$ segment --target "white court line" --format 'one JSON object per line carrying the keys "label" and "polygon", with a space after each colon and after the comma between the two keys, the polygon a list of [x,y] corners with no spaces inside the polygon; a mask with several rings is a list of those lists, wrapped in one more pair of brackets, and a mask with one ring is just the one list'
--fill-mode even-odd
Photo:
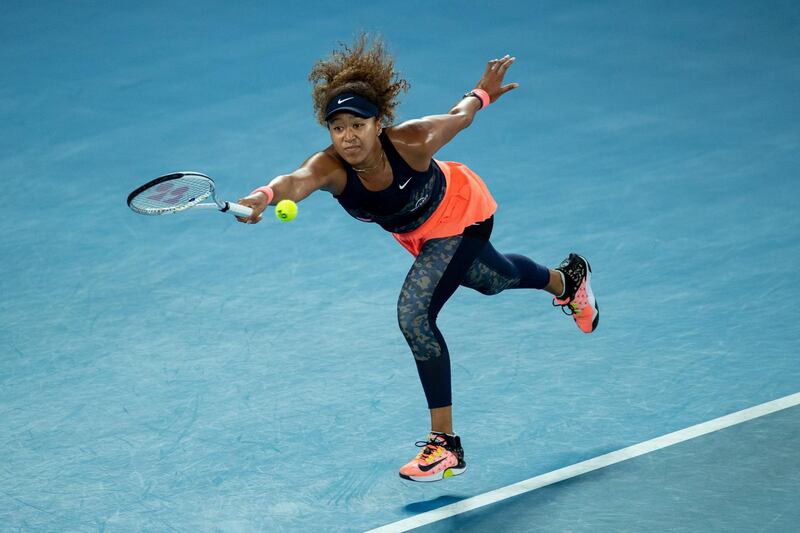
{"label": "white court line", "polygon": [[637,444],[544,474],[504,487],[448,505],[371,530],[366,533],[403,532],[516,496],[596,470],[686,441],[800,404],[800,392],[705,422]]}

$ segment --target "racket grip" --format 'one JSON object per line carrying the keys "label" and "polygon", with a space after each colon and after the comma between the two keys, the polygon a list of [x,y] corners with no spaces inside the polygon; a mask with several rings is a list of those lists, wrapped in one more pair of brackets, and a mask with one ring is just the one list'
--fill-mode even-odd
{"label": "racket grip", "polygon": [[251,216],[253,212],[251,208],[232,202],[226,202],[227,211],[233,215],[246,218]]}

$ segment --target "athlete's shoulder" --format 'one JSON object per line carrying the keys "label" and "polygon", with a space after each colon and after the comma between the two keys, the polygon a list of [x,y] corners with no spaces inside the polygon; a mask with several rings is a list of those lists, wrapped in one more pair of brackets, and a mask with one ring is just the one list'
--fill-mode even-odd
{"label": "athlete's shoulder", "polygon": [[340,194],[346,183],[347,177],[345,167],[342,159],[335,150],[333,144],[309,157],[304,166],[309,166],[313,173],[321,179],[322,185],[322,189],[336,194]]}
{"label": "athlete's shoulder", "polygon": [[417,119],[409,120],[397,125],[391,126],[385,130],[388,137],[395,144],[399,144],[411,146],[424,144],[429,137],[432,126],[430,122],[423,119]]}
{"label": "athlete's shoulder", "polygon": [[344,165],[341,158],[336,152],[332,145],[315,153],[310,156],[302,163],[301,168],[310,170],[317,174],[326,174],[339,170],[344,171]]}
{"label": "athlete's shoulder", "polygon": [[309,159],[309,161],[314,160],[315,163],[319,164],[343,167],[342,161],[340,157],[333,146],[333,144],[313,154]]}
{"label": "athlete's shoulder", "polygon": [[389,139],[397,151],[410,167],[418,171],[425,171],[429,167],[431,159],[435,150],[431,150],[430,146],[431,134],[432,131],[430,125],[423,119],[416,119],[407,121],[399,125],[388,128],[386,132]]}

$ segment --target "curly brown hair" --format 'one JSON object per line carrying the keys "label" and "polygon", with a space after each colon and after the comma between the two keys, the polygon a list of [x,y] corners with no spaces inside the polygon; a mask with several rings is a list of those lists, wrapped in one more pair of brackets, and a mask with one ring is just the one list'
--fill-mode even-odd
{"label": "curly brown hair", "polygon": [[308,80],[313,84],[312,97],[316,118],[321,125],[326,126],[325,109],[330,99],[344,92],[351,92],[367,98],[378,106],[382,119],[383,126],[388,126],[393,122],[400,92],[409,90],[410,85],[406,80],[399,77],[394,68],[394,59],[387,51],[381,38],[373,38],[371,44],[367,33],[358,34],[351,45],[340,43],[340,49],[334,50],[328,58],[317,61],[310,72]]}

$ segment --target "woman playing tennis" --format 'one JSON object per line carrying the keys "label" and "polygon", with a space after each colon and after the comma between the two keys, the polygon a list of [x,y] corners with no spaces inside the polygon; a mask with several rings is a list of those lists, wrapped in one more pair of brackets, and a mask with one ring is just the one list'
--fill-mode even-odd
{"label": "woman playing tennis", "polygon": [[554,296],[554,305],[561,306],[583,332],[590,333],[598,326],[598,306],[590,285],[591,270],[585,258],[571,253],[556,269],[548,269],[521,255],[497,253],[490,241],[496,203],[481,178],[463,164],[433,160],[436,153],[474,120],[478,112],[519,86],[515,83],[503,84],[504,77],[515,58],[507,56],[489,62],[475,89],[465,94],[449,112],[393,124],[398,95],[409,85],[394,72],[394,61],[379,40],[370,42],[363,34],[350,46],[345,46],[315,64],[309,77],[313,85],[313,103],[319,123],[328,129],[332,144],[308,158],[296,171],[277,177],[238,202],[254,209],[253,216],[239,221],[257,224],[265,208],[285,198],[298,202],[320,189],[329,192],[351,216],[361,221],[376,223],[390,234],[416,258],[400,290],[397,309],[399,325],[414,357],[431,416],[431,431],[426,440],[416,444],[423,449],[400,469],[400,476],[411,481],[434,481],[462,473],[466,467],[464,452],[452,425],[450,359],[447,346],[436,322],[439,311],[460,285],[491,295],[513,288],[545,290]]}

